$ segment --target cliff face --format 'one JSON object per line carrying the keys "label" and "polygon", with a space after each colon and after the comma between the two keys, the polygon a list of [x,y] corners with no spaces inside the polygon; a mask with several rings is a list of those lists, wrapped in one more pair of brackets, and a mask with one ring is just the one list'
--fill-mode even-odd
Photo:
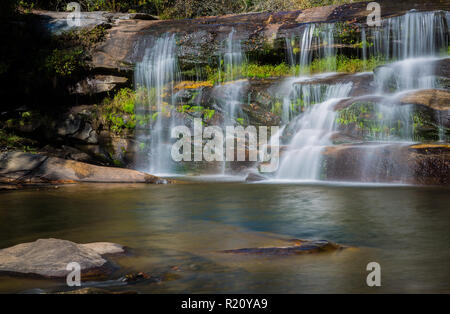
{"label": "cliff face", "polygon": [[[290,52],[297,59],[302,52],[299,45],[304,30],[312,23],[322,23],[333,26],[333,34],[339,40],[312,45],[309,49],[319,56],[324,46],[329,46],[345,59],[347,68],[332,71],[353,73],[373,70],[377,64],[367,66],[367,41],[362,40],[361,32],[367,29],[367,1],[352,4],[322,7],[298,11],[253,13],[183,20],[157,20],[153,16],[142,14],[115,14],[103,12],[81,13],[81,28],[71,28],[67,23],[67,13],[37,11],[22,23],[42,31],[40,36],[46,39],[35,43],[31,56],[42,53],[38,48],[49,44],[51,48],[46,50],[45,66],[51,66],[59,72],[50,77],[40,78],[40,72],[32,73],[39,67],[31,61],[22,68],[27,74],[18,77],[28,77],[38,85],[43,82],[49,93],[37,93],[36,102],[31,91],[31,101],[10,106],[6,101],[0,117],[3,127],[0,131],[22,136],[19,141],[24,150],[29,150],[28,145],[35,145],[37,151],[51,156],[103,165],[134,167],[137,153],[146,149],[144,143],[138,141],[136,134],[140,126],[158,118],[151,105],[140,114],[136,110],[139,96],[135,90],[135,68],[143,59],[147,49],[153,47],[156,39],[168,34],[175,34],[180,78],[172,94],[164,92],[161,96],[163,103],[175,98],[169,115],[179,124],[191,126],[193,118],[200,118],[205,125],[222,125],[227,113],[223,103],[230,91],[226,83],[230,83],[240,92],[238,106],[247,118],[238,123],[245,125],[279,125],[285,122],[282,112],[283,100],[278,94],[283,93],[288,76],[293,76]],[[333,76],[315,77],[303,82],[296,82],[297,88],[323,89],[333,85],[351,83],[350,98],[335,107],[343,122],[333,143],[350,145],[367,140],[373,133],[380,113],[372,108],[377,99],[363,96],[375,92],[374,73],[354,75],[341,73]],[[404,99],[395,102],[395,106],[412,105],[419,113],[420,123],[416,135],[425,141],[435,141],[443,133],[449,132],[447,109],[448,92],[431,89],[425,92],[406,95]],[[449,1],[380,1],[382,19],[400,16],[411,10],[423,11],[450,10]],[[225,82],[222,76],[224,55],[229,48],[225,44],[231,33],[235,34],[231,41],[240,43],[240,52],[245,60],[247,73],[231,80],[237,82]],[[328,163],[338,165],[327,169],[327,177],[333,179],[343,176],[330,170],[347,163],[349,152],[361,151],[352,147],[327,151]],[[432,64],[440,81],[440,88],[448,88],[450,79],[448,71],[449,59],[443,59]],[[419,163],[428,156],[414,152]],[[298,103],[297,114],[305,110],[305,104]],[[33,89],[33,83],[26,81],[24,90]],[[387,46],[399,44],[388,38]],[[284,138],[288,139],[294,135],[285,131]],[[311,72],[323,72],[319,66]],[[430,178],[423,182],[441,182]],[[80,58],[77,52],[79,47],[83,50]],[[20,82],[12,84],[20,89]],[[375,75],[383,68],[376,68]],[[368,114],[367,107],[373,111]],[[405,152],[402,157],[409,158]]]}
{"label": "cliff face", "polygon": [[[142,60],[145,48],[151,37],[158,37],[165,33],[177,33],[178,43],[181,47],[179,54],[179,58],[182,68],[189,68],[196,64],[206,64],[217,58],[221,51],[221,45],[233,28],[236,30],[236,40],[242,40],[242,50],[247,54],[261,59],[261,54],[270,59],[286,60],[284,45],[285,38],[290,38],[298,34],[300,29],[307,23],[329,23],[346,22],[352,24],[366,23],[367,16],[370,12],[366,10],[368,2],[360,2],[346,5],[321,7],[304,10],[272,13],[266,12],[182,20],[151,21],[134,19],[127,20],[118,19],[110,30],[106,40],[93,55],[93,67],[112,69],[129,69],[137,62]],[[387,1],[380,1],[382,18],[388,18],[404,14],[411,10],[425,11],[432,10],[450,10],[450,4],[445,1]]]}
{"label": "cliff face", "polygon": [[[177,33],[177,42],[180,46],[179,57],[182,68],[189,68],[195,65],[206,64],[217,58],[223,48],[221,45],[233,28],[236,30],[236,40],[242,41],[243,52],[251,56],[259,57],[264,54],[269,58],[286,59],[284,48],[285,39],[297,35],[306,23],[333,23],[344,22],[357,25],[366,23],[367,16],[371,12],[366,10],[368,2],[358,2],[352,4],[328,6],[295,11],[279,12],[263,12],[179,20],[156,20],[151,16],[143,14],[114,14],[102,12],[82,13],[82,25],[89,26],[107,24],[111,26],[104,42],[95,49],[91,63],[94,68],[113,71],[132,71],[134,64],[142,60],[145,49],[154,37],[158,37],[166,33]],[[433,0],[429,1],[420,0],[394,1],[384,0],[379,2],[381,7],[381,18],[387,18],[402,15],[411,10],[423,11],[438,10],[450,10],[450,4],[446,1]],[[67,13],[41,12],[35,12],[40,15],[51,31],[59,31],[67,29],[66,22]]]}

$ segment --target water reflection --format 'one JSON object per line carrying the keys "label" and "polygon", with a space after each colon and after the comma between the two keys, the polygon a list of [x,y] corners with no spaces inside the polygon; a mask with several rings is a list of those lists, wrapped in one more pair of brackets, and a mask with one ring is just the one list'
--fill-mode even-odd
{"label": "water reflection", "polygon": [[[157,186],[129,185],[80,185],[37,191],[18,191],[2,193],[0,207],[0,248],[45,237],[63,238],[81,243],[99,241],[117,242],[133,248],[135,254],[116,260],[122,267],[119,273],[135,271],[161,272],[173,265],[181,267],[176,279],[158,284],[139,284],[132,287],[142,292],[272,292],[276,293],[345,292],[449,292],[450,267],[448,262],[450,255],[448,250],[450,213],[447,209],[450,198],[448,189],[416,187],[370,187],[280,184],[196,183],[181,185]],[[325,239],[358,248],[333,254],[283,257],[239,256],[222,254],[220,250],[282,244],[281,239],[295,238]],[[26,289],[55,287],[61,283],[0,276],[0,291],[20,292]],[[365,286],[366,264],[373,260],[382,265],[382,289],[372,289]]]}

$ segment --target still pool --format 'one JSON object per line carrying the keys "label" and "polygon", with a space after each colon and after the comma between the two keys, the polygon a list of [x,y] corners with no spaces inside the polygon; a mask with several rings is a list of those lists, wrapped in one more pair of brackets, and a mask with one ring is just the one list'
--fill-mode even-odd
{"label": "still pool", "polygon": [[[374,186],[302,184],[248,184],[232,182],[198,182],[187,184],[165,185],[105,185],[91,184],[71,185],[55,188],[0,192],[0,248],[51,237],[70,240],[79,243],[105,241],[123,244],[131,248],[130,255],[117,257],[113,261],[121,268],[112,275],[113,279],[127,273],[142,271],[151,274],[165,274],[163,282],[155,283],[145,282],[127,286],[111,286],[111,290],[133,290],[144,293],[327,293],[450,292],[450,190],[446,188],[399,186]],[[290,238],[309,239],[323,239],[353,247],[340,252],[292,256],[258,256],[223,254],[220,250],[277,245]],[[0,292],[22,292],[37,288],[47,291],[64,290],[64,282],[60,281],[0,275]],[[366,282],[366,266],[370,261],[381,264],[381,287],[367,287]]]}

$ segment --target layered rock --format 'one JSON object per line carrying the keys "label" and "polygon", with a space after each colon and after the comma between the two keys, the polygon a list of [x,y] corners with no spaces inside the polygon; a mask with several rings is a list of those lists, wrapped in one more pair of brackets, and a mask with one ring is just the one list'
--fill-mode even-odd
{"label": "layered rock", "polygon": [[430,141],[441,140],[445,138],[450,138],[450,117],[449,113],[450,105],[450,94],[447,90],[433,89],[421,90],[410,91],[388,97],[372,95],[345,99],[338,103],[335,108],[338,112],[338,130],[344,135],[362,139],[385,139],[402,135],[408,137],[412,140]]}
{"label": "layered rock", "polygon": [[44,155],[19,152],[5,152],[0,155],[0,182],[11,184],[44,184],[48,183],[55,184],[82,182],[124,183],[150,183],[161,184],[171,182],[139,171],[119,168],[104,167],[53,157],[49,157]]}
{"label": "layered rock", "polygon": [[[112,26],[108,33],[106,41],[95,50],[92,62],[93,67],[100,69],[108,69],[116,71],[132,70],[134,64],[142,59],[145,48],[150,44],[152,37],[157,37],[167,33],[177,33],[180,48],[179,55],[181,63],[190,64],[208,64],[212,58],[216,58],[223,48],[222,43],[232,29],[236,30],[237,40],[243,40],[243,48],[246,53],[257,55],[259,60],[268,54],[261,55],[261,50],[271,50],[273,55],[284,56],[284,39],[296,35],[305,23],[337,22],[366,23],[367,15],[367,1],[349,4],[329,6],[302,10],[282,12],[263,12],[200,18],[188,20],[150,20],[152,16],[133,14],[113,14],[102,12],[82,13],[82,19],[86,27],[106,23]],[[382,8],[381,13],[382,18],[387,18],[403,14],[412,9],[420,11],[435,10],[450,10],[449,4],[441,1],[408,1],[394,2],[386,0],[379,2]],[[67,29],[66,17],[68,13],[35,12],[41,15],[49,28],[57,31]]]}
{"label": "layered rock", "polygon": [[407,144],[386,144],[382,145],[374,143],[368,143],[363,145],[341,145],[326,148],[323,153],[323,160],[322,177],[324,180],[337,181],[350,181],[396,183],[404,183],[424,185],[450,185],[450,145],[442,144],[417,144],[413,145]]}

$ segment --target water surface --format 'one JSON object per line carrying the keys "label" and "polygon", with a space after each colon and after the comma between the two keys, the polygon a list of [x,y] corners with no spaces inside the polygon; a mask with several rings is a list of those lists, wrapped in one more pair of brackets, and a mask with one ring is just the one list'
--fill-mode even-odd
{"label": "water surface", "polygon": [[[450,292],[450,252],[448,248],[450,241],[450,196],[449,189],[443,188],[397,186],[350,186],[310,184],[253,184],[209,182],[174,185],[100,185],[96,184],[74,185],[47,189],[4,192],[0,194],[0,247],[5,248],[20,243],[51,237],[65,239],[81,243],[101,241],[116,242],[132,248],[132,255],[119,257],[114,260],[121,268],[112,275],[113,279],[130,272],[142,271],[152,274],[166,274],[165,281],[158,283],[139,283],[131,286],[111,288],[153,293],[324,293],[431,292]],[[284,244],[282,240],[291,238],[324,239],[357,248],[330,254],[276,257],[228,255],[219,250]],[[19,278],[2,275],[0,279],[0,292],[21,292],[35,288],[51,291],[64,289],[64,283],[60,281]],[[369,288],[366,284],[366,265],[372,261],[380,263],[382,274],[382,288]]]}

